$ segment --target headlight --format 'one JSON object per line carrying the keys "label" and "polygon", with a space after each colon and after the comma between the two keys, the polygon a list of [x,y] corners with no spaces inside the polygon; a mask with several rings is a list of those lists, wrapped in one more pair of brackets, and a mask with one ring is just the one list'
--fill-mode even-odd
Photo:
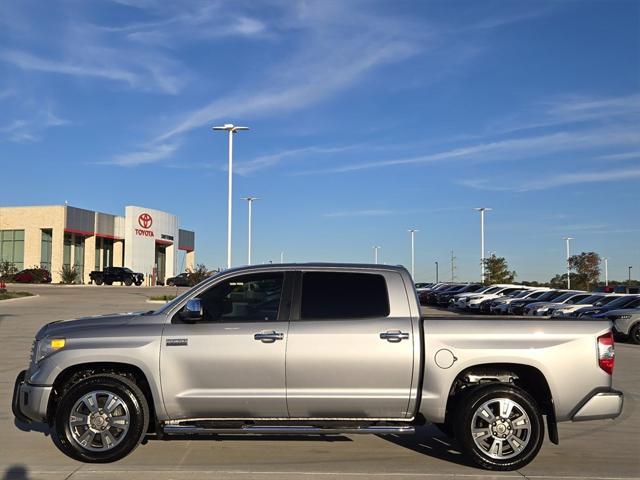
{"label": "headlight", "polygon": [[55,352],[63,348],[66,344],[66,339],[62,338],[49,338],[45,337],[38,342],[36,356],[36,362],[38,362],[49,356]]}

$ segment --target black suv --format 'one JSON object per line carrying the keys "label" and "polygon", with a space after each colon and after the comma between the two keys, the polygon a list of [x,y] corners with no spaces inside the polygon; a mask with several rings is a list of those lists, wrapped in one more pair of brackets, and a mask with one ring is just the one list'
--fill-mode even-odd
{"label": "black suv", "polygon": [[102,271],[92,271],[89,276],[91,280],[97,284],[95,285],[103,285],[101,284],[111,285],[115,282],[119,282],[122,284],[129,286],[133,284],[137,286],[142,285],[144,278],[144,274],[134,272],[128,268],[124,267],[107,267]]}

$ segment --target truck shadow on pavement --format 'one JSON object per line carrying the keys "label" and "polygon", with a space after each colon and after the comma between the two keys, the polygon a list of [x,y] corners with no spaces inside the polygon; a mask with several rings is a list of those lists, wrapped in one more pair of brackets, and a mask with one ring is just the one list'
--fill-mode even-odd
{"label": "truck shadow on pavement", "polygon": [[426,456],[442,460],[464,466],[475,467],[475,465],[465,458],[463,454],[459,449],[454,440],[446,436],[436,427],[432,425],[428,425],[416,429],[415,435],[388,435],[380,436],[380,438]]}
{"label": "truck shadow on pavement", "polygon": [[48,424],[39,422],[27,423],[22,422],[14,418],[14,425],[18,430],[26,432],[37,432],[42,433],[46,436],[50,436],[50,428]]}

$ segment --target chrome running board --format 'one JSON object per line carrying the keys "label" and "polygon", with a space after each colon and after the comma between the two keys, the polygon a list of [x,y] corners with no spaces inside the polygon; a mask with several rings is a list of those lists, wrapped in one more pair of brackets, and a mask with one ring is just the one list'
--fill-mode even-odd
{"label": "chrome running board", "polygon": [[327,428],[311,426],[271,426],[245,425],[241,427],[234,428],[214,427],[205,427],[194,425],[165,424],[163,427],[163,432],[169,435],[222,435],[226,434],[233,435],[251,434],[256,435],[330,435],[353,434],[414,434],[416,429],[412,426],[385,426],[339,427],[331,427]]}

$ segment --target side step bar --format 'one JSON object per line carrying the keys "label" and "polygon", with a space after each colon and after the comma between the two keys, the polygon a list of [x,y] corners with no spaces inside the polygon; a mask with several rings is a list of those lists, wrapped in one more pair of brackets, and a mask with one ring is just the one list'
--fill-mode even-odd
{"label": "side step bar", "polygon": [[202,427],[195,425],[181,425],[172,424],[163,426],[164,433],[171,435],[204,435],[223,434],[235,435],[242,434],[265,435],[285,435],[289,434],[298,435],[330,435],[353,434],[414,434],[416,429],[412,426],[371,426],[336,428],[326,428],[310,426],[265,426],[247,425],[239,428],[207,427]]}

